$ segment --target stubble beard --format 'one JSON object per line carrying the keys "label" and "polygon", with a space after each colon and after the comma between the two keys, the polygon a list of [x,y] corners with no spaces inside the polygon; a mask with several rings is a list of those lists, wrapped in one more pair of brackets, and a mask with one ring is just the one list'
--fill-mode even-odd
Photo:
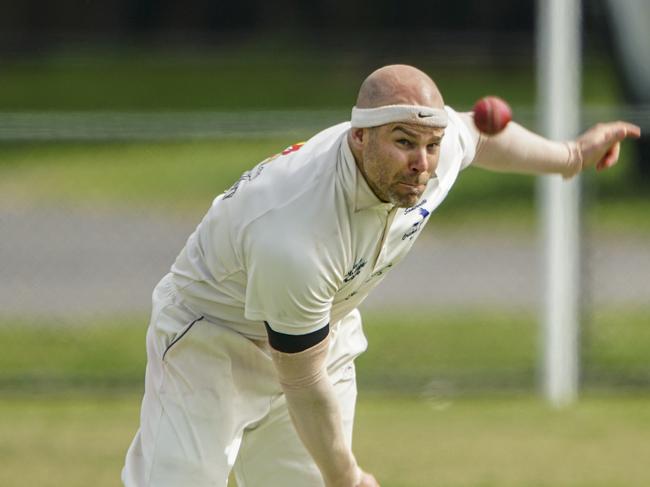
{"label": "stubble beard", "polygon": [[399,194],[392,186],[388,192],[389,201],[397,207],[402,208],[409,208],[415,205],[419,200],[422,194],[418,191],[415,191],[409,194]]}
{"label": "stubble beard", "polygon": [[370,146],[364,156],[364,160],[370,163],[376,169],[375,180],[366,173],[366,180],[371,189],[380,200],[390,203],[399,208],[408,208],[414,206],[419,200],[422,195],[420,191],[414,190],[405,194],[404,192],[399,190],[401,181],[394,180],[392,175],[386,170],[386,165],[381,162],[387,159],[382,152],[377,150],[375,146]]}

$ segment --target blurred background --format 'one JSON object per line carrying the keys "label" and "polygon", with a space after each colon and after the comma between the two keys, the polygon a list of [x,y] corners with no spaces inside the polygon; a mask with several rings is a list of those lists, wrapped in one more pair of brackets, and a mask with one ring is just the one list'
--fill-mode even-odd
{"label": "blurred background", "polygon": [[[137,426],[145,363],[144,340],[152,292],[215,197],[261,159],[348,117],[360,83],[373,70],[390,62],[420,66],[436,80],[448,104],[467,111],[480,96],[495,94],[511,102],[515,120],[538,131],[537,2],[510,0],[413,1],[409,2],[317,0],[156,2],[152,0],[0,2],[0,335],[4,349],[0,357],[0,486],[118,485],[122,458]],[[356,440],[357,457],[387,486],[650,486],[650,473],[634,460],[650,454],[650,140],[646,134],[640,141],[625,143],[620,164],[606,173],[587,173],[582,177],[580,368],[580,401],[559,411],[548,406],[539,392],[542,374],[542,244],[539,227],[538,181],[531,177],[493,174],[471,168],[462,173],[454,190],[429,223],[411,254],[362,306],[370,348],[358,365],[360,396]],[[581,123],[584,128],[597,121],[627,119],[650,131],[650,4],[647,0],[587,0],[583,2]]]}

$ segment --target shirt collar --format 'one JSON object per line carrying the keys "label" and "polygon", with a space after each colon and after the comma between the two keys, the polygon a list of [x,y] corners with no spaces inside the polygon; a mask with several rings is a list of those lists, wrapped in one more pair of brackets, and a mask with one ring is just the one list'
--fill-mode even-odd
{"label": "shirt collar", "polygon": [[342,149],[342,156],[346,165],[347,165],[356,180],[354,184],[354,208],[355,212],[371,209],[376,210],[381,210],[387,212],[394,208],[394,204],[381,201],[374,193],[368,184],[360,170],[357,167],[355,159],[349,146],[347,135],[343,138]]}

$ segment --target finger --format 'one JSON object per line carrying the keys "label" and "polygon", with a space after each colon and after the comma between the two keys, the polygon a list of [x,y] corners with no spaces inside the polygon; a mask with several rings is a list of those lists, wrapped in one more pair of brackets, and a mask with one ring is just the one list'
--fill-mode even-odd
{"label": "finger", "polygon": [[613,140],[622,140],[626,138],[639,138],[641,135],[641,130],[639,126],[623,121],[613,122]]}
{"label": "finger", "polygon": [[603,157],[598,163],[596,169],[600,171],[601,170],[609,168],[616,164],[618,160],[620,152],[620,144],[621,143],[617,142],[607,151]]}
{"label": "finger", "polygon": [[597,170],[601,170],[609,168],[616,164],[618,160],[620,152],[620,143],[617,143],[612,146],[608,150],[599,162],[597,166]]}
{"label": "finger", "polygon": [[630,123],[621,121],[595,125],[593,129],[593,141],[598,145],[609,145],[615,142],[619,142],[627,138],[640,138],[640,127]]}

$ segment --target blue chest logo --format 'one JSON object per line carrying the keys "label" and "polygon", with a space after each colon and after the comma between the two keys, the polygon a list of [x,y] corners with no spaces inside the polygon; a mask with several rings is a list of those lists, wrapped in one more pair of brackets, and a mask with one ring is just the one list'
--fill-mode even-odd
{"label": "blue chest logo", "polygon": [[430,212],[424,208],[421,207],[417,208],[420,218],[414,223],[411,226],[404,234],[402,237],[402,240],[413,239],[415,234],[419,231],[428,216],[429,216]]}

